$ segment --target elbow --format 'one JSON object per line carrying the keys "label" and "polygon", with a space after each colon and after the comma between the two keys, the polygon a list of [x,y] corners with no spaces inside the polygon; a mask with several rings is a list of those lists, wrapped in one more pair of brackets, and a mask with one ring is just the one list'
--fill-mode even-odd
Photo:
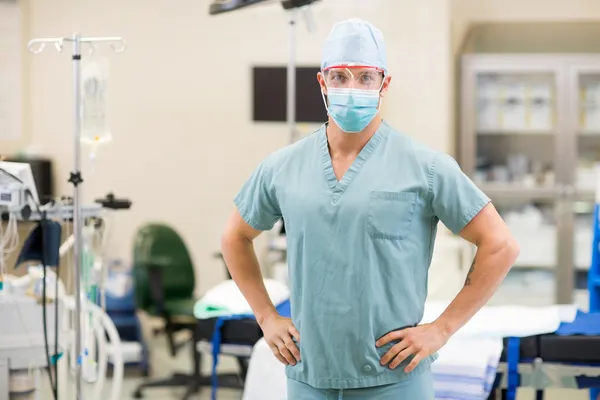
{"label": "elbow", "polygon": [[221,245],[221,249],[224,254],[229,253],[235,246],[235,235],[230,231],[226,231],[222,234],[220,243]]}
{"label": "elbow", "polygon": [[224,254],[234,252],[236,248],[239,248],[239,245],[243,243],[252,242],[248,238],[236,231],[231,229],[226,229],[222,235],[220,245],[221,243],[221,249]]}
{"label": "elbow", "polygon": [[510,269],[515,263],[520,253],[520,246],[512,235],[506,240],[505,251],[507,259],[507,269]]}

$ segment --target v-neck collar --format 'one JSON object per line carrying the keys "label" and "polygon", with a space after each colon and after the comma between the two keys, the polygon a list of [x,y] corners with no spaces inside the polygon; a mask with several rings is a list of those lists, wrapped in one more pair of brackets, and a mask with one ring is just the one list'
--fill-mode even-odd
{"label": "v-neck collar", "polygon": [[387,125],[383,120],[379,127],[359,153],[340,181],[337,180],[333,167],[332,161],[328,146],[327,131],[327,123],[322,130],[320,137],[320,147],[322,160],[324,168],[325,178],[334,195],[334,203],[337,202],[359,171],[380,142],[384,136],[384,131]]}

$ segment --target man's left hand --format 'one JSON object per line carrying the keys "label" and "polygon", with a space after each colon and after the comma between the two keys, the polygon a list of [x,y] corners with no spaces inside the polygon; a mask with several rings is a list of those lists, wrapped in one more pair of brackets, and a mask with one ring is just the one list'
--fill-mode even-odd
{"label": "man's left hand", "polygon": [[413,359],[404,370],[407,373],[411,372],[417,366],[420,361],[438,351],[447,341],[448,337],[440,327],[434,323],[430,323],[417,326],[413,328],[407,328],[400,330],[391,332],[380,338],[376,343],[376,347],[381,347],[393,341],[399,341],[380,359],[381,365],[387,365],[389,362],[389,368],[394,369],[410,356],[413,355]]}

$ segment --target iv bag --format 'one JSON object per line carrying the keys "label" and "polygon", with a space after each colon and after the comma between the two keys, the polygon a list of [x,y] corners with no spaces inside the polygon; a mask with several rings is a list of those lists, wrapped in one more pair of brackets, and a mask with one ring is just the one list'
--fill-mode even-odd
{"label": "iv bag", "polygon": [[102,58],[94,57],[82,68],[81,95],[81,115],[82,119],[81,140],[83,144],[92,146],[92,152],[99,146],[108,143],[112,141],[112,135],[108,126],[107,111],[107,92],[108,70],[108,61]]}

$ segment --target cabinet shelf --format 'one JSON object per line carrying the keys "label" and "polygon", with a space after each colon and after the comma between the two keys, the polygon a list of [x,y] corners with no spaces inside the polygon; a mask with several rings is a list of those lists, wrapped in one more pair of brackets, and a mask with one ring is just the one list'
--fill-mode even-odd
{"label": "cabinet shelf", "polygon": [[552,186],[544,187],[541,186],[533,187],[526,186],[519,184],[489,182],[485,182],[478,185],[480,189],[484,191],[492,200],[497,199],[533,200],[554,199],[558,193],[558,189]]}
{"label": "cabinet shelf", "polygon": [[[519,256],[514,266],[517,267],[547,269],[556,269],[557,261],[556,245],[557,241],[557,230],[556,226],[548,225],[543,225],[538,227],[516,226],[509,224],[509,228],[513,234],[521,249]],[[590,225],[589,229],[583,227],[579,227],[574,230],[573,251],[573,265],[576,270],[589,270],[591,263],[591,258],[593,233]]]}
{"label": "cabinet shelf", "polygon": [[492,129],[478,129],[476,134],[483,136],[509,135],[525,135],[546,137],[550,137],[555,136],[556,132],[552,131],[540,130],[530,130],[526,129],[522,130],[514,130]]}

